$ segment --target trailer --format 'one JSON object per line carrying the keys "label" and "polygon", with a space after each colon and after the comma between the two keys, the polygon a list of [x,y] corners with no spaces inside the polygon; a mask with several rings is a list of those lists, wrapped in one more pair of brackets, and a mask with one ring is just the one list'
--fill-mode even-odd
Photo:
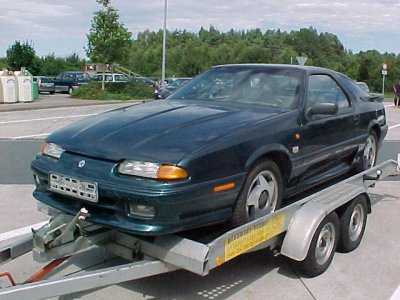
{"label": "trailer", "polygon": [[[31,251],[34,261],[48,264],[22,283],[17,284],[9,272],[0,273],[0,281],[8,284],[0,289],[0,299],[41,299],[84,291],[182,269],[204,276],[214,269],[242,254],[262,249],[272,249],[275,254],[287,256],[304,276],[313,277],[324,272],[329,266],[336,251],[349,252],[357,248],[362,239],[367,221],[367,214],[371,212],[372,203],[366,191],[377,182],[389,176],[399,174],[399,162],[390,160],[373,168],[340,181],[290,204],[266,216],[225,232],[215,232],[193,237],[185,235],[171,235],[152,237],[142,237],[92,224],[85,220],[90,212],[83,208],[76,216],[69,216],[42,204],[38,204],[38,209],[52,217],[41,228],[32,228],[30,235],[20,231],[9,239],[16,241],[0,249],[0,265]],[[49,276],[56,268],[65,264],[72,258],[87,253],[93,264],[106,262],[118,257],[122,258],[122,263],[89,271],[83,271],[65,276]]]}

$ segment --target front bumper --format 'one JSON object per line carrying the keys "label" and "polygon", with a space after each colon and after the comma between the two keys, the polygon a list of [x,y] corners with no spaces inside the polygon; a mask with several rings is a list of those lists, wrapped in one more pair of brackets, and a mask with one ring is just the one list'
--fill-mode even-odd
{"label": "front bumper", "polygon": [[[33,194],[37,200],[49,206],[68,214],[75,215],[83,206],[87,209],[90,215],[87,220],[104,226],[143,235],[155,235],[168,234],[215,223],[230,219],[232,212],[232,207],[236,200],[244,176],[239,176],[193,185],[190,181],[184,182],[166,183],[120,175],[115,173],[116,163],[97,160],[65,153],[59,161],[39,154],[33,161],[31,167],[35,175],[36,189]],[[93,203],[49,190],[49,173],[61,174],[86,181],[96,182],[98,187],[98,203]],[[129,207],[132,203],[142,205],[153,206],[157,214],[152,218],[133,216],[129,214]],[[231,190],[217,193],[213,192],[213,187],[228,181],[234,181],[236,187]],[[84,168],[77,167],[77,162],[85,158],[86,163]]]}

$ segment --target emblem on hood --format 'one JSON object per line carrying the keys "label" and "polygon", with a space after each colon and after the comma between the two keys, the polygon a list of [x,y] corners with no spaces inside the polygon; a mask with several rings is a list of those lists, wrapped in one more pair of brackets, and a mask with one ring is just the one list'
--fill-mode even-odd
{"label": "emblem on hood", "polygon": [[85,160],[82,160],[78,162],[78,167],[81,168],[85,166],[86,162]]}

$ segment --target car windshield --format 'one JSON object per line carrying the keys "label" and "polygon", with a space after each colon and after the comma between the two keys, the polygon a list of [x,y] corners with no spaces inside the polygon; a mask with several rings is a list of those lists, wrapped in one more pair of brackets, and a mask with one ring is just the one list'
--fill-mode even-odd
{"label": "car windshield", "polygon": [[254,104],[273,106],[281,108],[296,108],[299,100],[299,95],[302,73],[287,69],[268,67],[240,66],[216,67],[202,74],[186,84],[170,96],[167,99],[194,100],[222,101]]}

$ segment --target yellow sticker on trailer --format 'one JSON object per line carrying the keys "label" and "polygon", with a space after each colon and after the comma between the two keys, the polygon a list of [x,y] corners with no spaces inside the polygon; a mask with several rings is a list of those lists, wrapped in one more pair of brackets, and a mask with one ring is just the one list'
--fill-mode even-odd
{"label": "yellow sticker on trailer", "polygon": [[227,261],[249,250],[267,240],[273,237],[278,235],[284,231],[285,216],[284,213],[280,213],[265,221],[254,225],[247,228],[242,231],[235,233],[225,239],[224,245],[225,261]]}

